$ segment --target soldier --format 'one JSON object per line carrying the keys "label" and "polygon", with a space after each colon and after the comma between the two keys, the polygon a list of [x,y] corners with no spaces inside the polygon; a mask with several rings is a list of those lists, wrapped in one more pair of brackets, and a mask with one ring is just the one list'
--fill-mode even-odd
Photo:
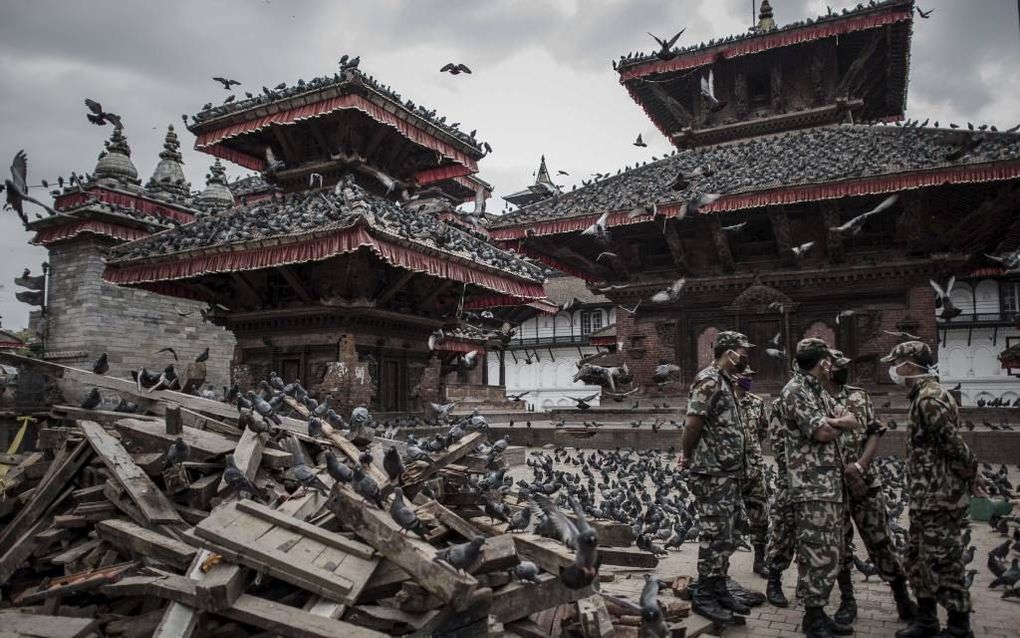
{"label": "soldier", "polygon": [[773,497],[770,511],[771,523],[767,553],[768,580],[766,590],[766,596],[769,603],[775,606],[785,608],[789,604],[782,589],[782,574],[792,563],[796,549],[794,512],[789,497],[789,485],[785,452],[785,426],[782,420],[780,405],[780,399],[776,398],[771,404],[769,422],[769,434],[772,452],[776,465],[776,479],[773,488]]}
{"label": "soldier", "polygon": [[[986,496],[984,480],[978,472],[978,461],[960,434],[958,407],[950,392],[939,384],[933,371],[934,362],[929,345],[919,341],[907,341],[896,346],[881,361],[890,364],[889,375],[893,382],[908,389],[910,401],[910,423],[907,435],[907,493],[910,521],[907,552],[905,557],[906,569],[918,603],[917,617],[910,626],[897,632],[897,638],[918,638],[935,635],[953,638],[974,636],[970,626],[971,600],[965,578],[963,531],[969,524],[968,512],[970,495]],[[941,634],[937,613],[936,598],[948,611],[947,628]]]}
{"label": "soldier", "polygon": [[742,485],[742,496],[747,518],[749,534],[754,554],[753,572],[763,577],[768,577],[768,572],[765,566],[765,548],[768,532],[768,495],[764,478],[764,462],[761,444],[768,428],[768,418],[766,405],[762,398],[751,392],[753,370],[749,368],[742,373],[736,376],[736,385],[734,389],[744,422],[746,439],[746,475]]}
{"label": "soldier", "polygon": [[907,580],[895,548],[889,527],[888,512],[882,490],[881,478],[871,463],[877,451],[879,439],[885,434],[886,427],[876,419],[870,395],[861,388],[847,384],[852,360],[844,356],[841,351],[833,350],[833,368],[826,388],[836,405],[853,414],[860,424],[859,428],[841,431],[839,443],[843,459],[846,486],[848,490],[844,520],[845,541],[842,568],[837,578],[842,603],[833,618],[840,624],[852,624],[856,618],[857,610],[852,580],[854,524],[880,577],[890,585],[900,619],[906,621],[913,620],[916,609],[907,589]]}
{"label": "soldier", "polygon": [[695,499],[700,526],[698,561],[698,580],[692,596],[692,607],[694,611],[716,622],[724,623],[733,622],[732,613],[749,614],[749,608],[735,600],[727,587],[729,558],[735,548],[734,533],[741,507],[741,482],[745,476],[746,432],[733,390],[733,375],[745,371],[749,362],[748,349],[753,347],[742,333],[724,330],[716,336],[713,348],[714,362],[696,375],[692,383],[677,468],[690,470],[689,485]]}
{"label": "soldier", "polygon": [[857,427],[857,419],[851,414],[829,416],[829,398],[820,382],[829,376],[832,364],[832,355],[825,341],[818,338],[805,338],[797,344],[794,375],[780,393],[780,408],[785,431],[785,451],[796,530],[798,576],[797,595],[805,607],[801,630],[808,636],[815,638],[853,634],[852,626],[838,624],[823,611],[841,565],[843,510],[843,469],[838,440],[841,430]]}

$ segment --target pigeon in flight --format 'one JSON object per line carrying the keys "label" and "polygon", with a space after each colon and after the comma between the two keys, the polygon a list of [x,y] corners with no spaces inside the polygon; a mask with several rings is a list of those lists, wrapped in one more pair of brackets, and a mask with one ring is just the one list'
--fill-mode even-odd
{"label": "pigeon in flight", "polygon": [[598,540],[596,532],[588,523],[584,512],[577,500],[573,496],[567,497],[574,514],[574,519],[569,518],[545,495],[535,494],[533,498],[557,532],[559,538],[566,546],[575,550],[574,563],[560,570],[560,580],[567,587],[574,590],[581,589],[592,583],[597,576],[600,563],[597,550]]}
{"label": "pigeon in flight", "polygon": [[27,156],[23,150],[19,150],[15,156],[11,166],[11,179],[5,180],[6,201],[5,209],[9,208],[14,210],[26,225],[29,221],[24,211],[23,202],[29,201],[43,208],[51,215],[56,215],[55,211],[47,205],[28,195],[27,174]]}
{"label": "pigeon in flight", "polygon": [[462,73],[472,74],[472,72],[470,68],[461,63],[453,63],[451,62],[444,65],[440,70],[440,72],[446,72],[452,75],[458,75]]}
{"label": "pigeon in flight", "polygon": [[640,133],[633,144],[634,146],[641,147],[647,147],[647,143],[644,142]]}
{"label": "pigeon in flight", "polygon": [[582,398],[570,397],[566,397],[577,403],[577,408],[581,410],[586,410],[591,408],[590,401],[591,401],[600,395],[600,393],[595,393]]}
{"label": "pigeon in flight", "polygon": [[641,617],[642,621],[641,630],[641,635],[650,638],[665,638],[670,635],[670,630],[666,621],[664,612],[657,598],[660,587],[659,579],[655,576],[650,574],[645,574],[646,582],[639,599],[639,604],[624,598],[603,594],[615,603]]}
{"label": "pigeon in flight", "polygon": [[609,212],[606,211],[592,224],[583,231],[582,230],[581,235],[594,237],[601,241],[605,241],[608,237],[608,224]]}
{"label": "pigeon in flight", "polygon": [[897,201],[898,195],[894,194],[886,198],[872,210],[859,215],[839,226],[830,228],[830,230],[838,233],[844,237],[853,237],[860,233],[865,221],[872,216],[888,208]]}
{"label": "pigeon in flight", "polygon": [[954,305],[950,297],[953,288],[955,284],[955,276],[951,276],[944,290],[935,280],[930,280],[930,284],[936,293],[935,308],[939,311],[937,317],[944,320],[949,320],[962,314],[962,310]]}
{"label": "pigeon in flight", "polygon": [[799,259],[805,255],[815,244],[814,240],[799,245],[791,249],[795,258]]}
{"label": "pigeon in flight", "polygon": [[231,86],[239,86],[242,84],[235,80],[222,77],[214,77],[211,79],[221,84],[225,90],[231,90]]}
{"label": "pigeon in flight", "polygon": [[654,294],[651,298],[651,302],[658,303],[676,302],[679,298],[681,293],[685,286],[686,282],[686,278],[680,278],[674,282],[667,288]]}
{"label": "pigeon in flight", "polygon": [[104,111],[101,104],[86,97],[84,102],[90,112],[87,116],[88,121],[99,126],[103,126],[107,123],[112,124],[117,129],[123,129],[121,118],[116,114]]}
{"label": "pigeon in flight", "polygon": [[710,68],[708,73],[701,77],[700,86],[701,95],[708,101],[711,111],[716,111],[720,110],[726,106],[726,102],[718,100],[714,94],[714,73]]}
{"label": "pigeon in flight", "polygon": [[653,34],[648,33],[656,42],[660,48],[655,54],[661,61],[668,61],[676,57],[679,54],[673,48],[680,36],[685,32],[686,28],[685,28],[668,40],[661,39]]}

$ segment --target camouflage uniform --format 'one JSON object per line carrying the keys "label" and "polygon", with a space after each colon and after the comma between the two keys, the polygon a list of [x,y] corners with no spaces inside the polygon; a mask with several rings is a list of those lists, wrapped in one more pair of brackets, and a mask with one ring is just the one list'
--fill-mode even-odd
{"label": "camouflage uniform", "polygon": [[[853,557],[852,547],[855,524],[870,558],[883,580],[890,581],[905,575],[895,548],[889,526],[887,505],[883,494],[880,474],[871,465],[864,474],[863,478],[868,489],[867,494],[860,499],[848,494],[845,512],[845,535],[843,569],[851,569]],[[857,429],[841,431],[839,441],[845,467],[859,460],[863,454],[866,442],[872,435],[883,436],[886,430],[885,426],[876,419],[870,395],[864,389],[846,384],[839,392],[831,395],[834,402],[854,415],[862,427]]]}
{"label": "camouflage uniform", "polygon": [[752,544],[763,544],[767,543],[768,527],[768,494],[764,479],[764,461],[761,446],[761,441],[768,426],[768,417],[764,400],[752,393],[746,392],[738,401],[745,427],[746,455],[746,476],[742,486],[742,497],[747,517],[749,538]]}
{"label": "camouflage uniform", "polygon": [[770,413],[769,432],[772,453],[776,464],[776,480],[772,490],[771,517],[771,527],[768,544],[768,567],[774,571],[784,571],[791,565],[795,551],[795,528],[794,515],[789,496],[789,485],[785,452],[785,427],[782,415],[780,399],[773,400]]}
{"label": "camouflage uniform", "polygon": [[[960,435],[958,407],[952,395],[931,376],[921,380],[910,392],[910,423],[907,435],[907,500],[909,507],[910,525],[905,563],[911,584],[918,599],[936,599],[951,612],[967,614],[972,608],[969,590],[965,584],[962,533],[969,525],[968,511],[972,482],[977,472],[977,459]],[[882,362],[889,362],[901,358],[930,357],[928,346],[922,342],[912,341],[899,344]]]}
{"label": "camouflage uniform", "polygon": [[[820,608],[826,604],[842,563],[841,558],[844,512],[843,464],[837,440],[825,443],[817,441],[814,436],[830,414],[829,398],[818,380],[798,368],[780,394],[782,419],[785,426],[785,449],[796,530],[798,574],[797,596],[806,608]],[[798,343],[797,354],[814,351],[830,353],[825,342],[816,338],[807,338]]]}
{"label": "camouflage uniform", "polygon": [[[729,375],[713,363],[699,373],[693,380],[686,415],[703,417],[704,421],[700,436],[689,463],[690,478],[689,483],[694,496],[701,530],[699,537],[698,570],[699,578],[725,578],[728,572],[729,558],[735,549],[734,534],[738,521],[742,521],[741,482],[745,475],[746,435],[739,408],[733,391],[733,382]],[[731,335],[740,334],[724,332],[717,334],[717,343]]]}

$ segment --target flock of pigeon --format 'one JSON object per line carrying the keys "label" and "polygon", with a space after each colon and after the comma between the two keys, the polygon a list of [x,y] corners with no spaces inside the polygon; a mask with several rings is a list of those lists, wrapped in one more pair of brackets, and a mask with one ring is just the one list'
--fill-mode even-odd
{"label": "flock of pigeon", "polygon": [[304,234],[308,232],[347,228],[364,218],[377,229],[449,254],[536,281],[544,280],[544,270],[471,234],[438,220],[435,215],[420,210],[406,202],[402,204],[370,194],[349,174],[334,187],[280,194],[221,213],[200,218],[193,223],[137,241],[117,246],[110,251],[114,259],[128,260],[218,246],[237,244],[270,238]]}
{"label": "flock of pigeon", "polygon": [[[193,124],[279,100],[345,83],[354,82],[364,86],[403,106],[429,123],[484,153],[493,151],[487,142],[481,142],[476,139],[476,131],[464,132],[459,129],[459,122],[447,122],[446,116],[437,116],[436,111],[402,98],[399,93],[359,70],[360,56],[351,57],[343,55],[338,62],[339,70],[331,76],[320,76],[307,81],[300,79],[294,84],[281,83],[271,88],[263,86],[259,93],[245,92],[245,99],[237,100],[233,93],[221,104],[206,103],[198,114],[192,116]],[[458,63],[448,63],[440,71],[453,75],[470,74],[471,70],[466,65]],[[239,81],[223,77],[214,77],[213,80],[221,84],[223,88],[232,91],[234,86],[241,86]],[[182,115],[183,122],[188,123],[188,115]]]}

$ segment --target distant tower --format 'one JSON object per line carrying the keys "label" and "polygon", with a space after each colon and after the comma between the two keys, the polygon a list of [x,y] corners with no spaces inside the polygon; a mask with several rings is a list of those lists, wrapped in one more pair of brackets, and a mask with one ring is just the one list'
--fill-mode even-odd
{"label": "distant tower", "polygon": [[235,198],[228,186],[224,167],[217,158],[207,174],[206,188],[196,197],[196,204],[205,212],[217,212],[234,206]]}
{"label": "distant tower", "polygon": [[905,110],[913,1],[892,0],[777,27],[769,0],[763,0],[756,25],[747,33],[711,41],[681,50],[677,57],[664,61],[652,54],[623,57],[617,65],[620,81],[661,131],[678,147],[695,147],[797,129],[830,125],[852,120],[858,122],[901,119]]}
{"label": "distant tower", "polygon": [[149,195],[157,199],[168,201],[182,201],[190,199],[190,184],[186,181],[183,171],[183,158],[179,151],[180,143],[171,123],[165,137],[163,148],[159,155],[160,160],[146,186]]}

